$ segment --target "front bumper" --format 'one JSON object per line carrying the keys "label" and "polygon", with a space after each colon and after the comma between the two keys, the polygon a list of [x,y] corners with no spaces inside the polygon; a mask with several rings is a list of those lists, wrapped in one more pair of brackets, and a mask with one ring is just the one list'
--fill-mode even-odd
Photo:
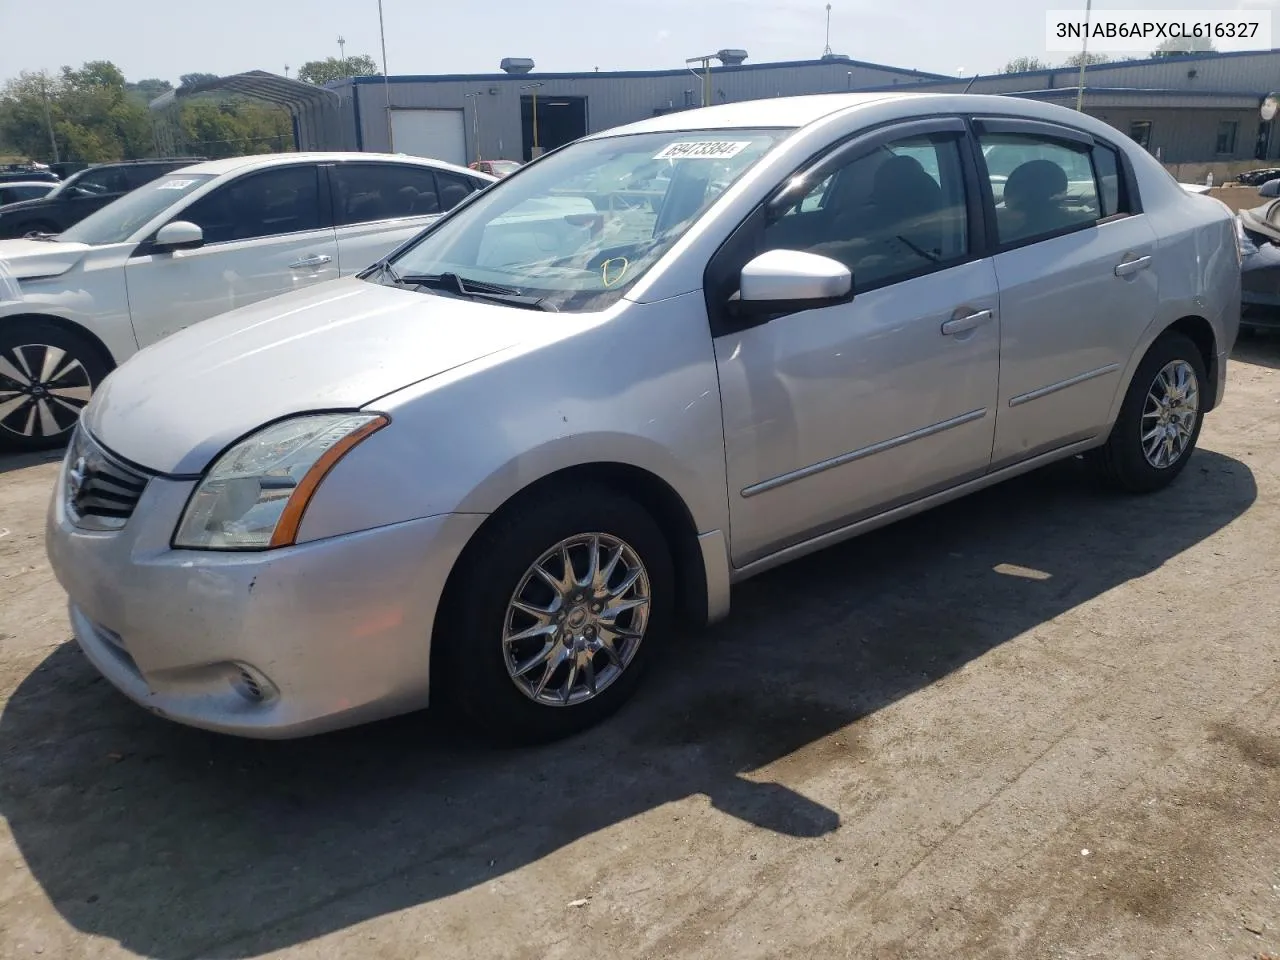
{"label": "front bumper", "polygon": [[[125,528],[114,532],[87,531],[72,524],[63,501],[64,477],[60,475],[47,517],[47,549],[54,572],[69,595],[71,623],[79,645],[101,673],[131,699],[165,718],[210,730],[260,738],[298,737],[421,708],[428,702],[430,632],[446,578],[466,542],[485,517],[478,515],[435,516],[265,552],[227,553],[171,549],[168,542],[194,483],[152,477]],[[246,686],[241,667],[262,684]]]}

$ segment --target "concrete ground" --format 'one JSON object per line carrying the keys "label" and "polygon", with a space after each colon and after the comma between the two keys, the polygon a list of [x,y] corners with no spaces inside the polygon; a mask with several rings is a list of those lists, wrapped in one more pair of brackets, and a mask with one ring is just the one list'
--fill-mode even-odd
{"label": "concrete ground", "polygon": [[1222,409],[1208,419],[1200,450],[1175,486],[1149,499],[1116,498],[1092,486],[1074,461],[791,565],[738,590],[731,619],[711,631],[675,638],[636,701],[595,734],[538,750],[494,751],[430,714],[296,743],[241,742],[170,725],[133,706],[98,678],[72,643],[41,543],[43,513],[55,467],[47,458],[0,459],[0,956],[204,958],[624,958],[1250,958],[1280,949],[1280,339],[1243,341]]}

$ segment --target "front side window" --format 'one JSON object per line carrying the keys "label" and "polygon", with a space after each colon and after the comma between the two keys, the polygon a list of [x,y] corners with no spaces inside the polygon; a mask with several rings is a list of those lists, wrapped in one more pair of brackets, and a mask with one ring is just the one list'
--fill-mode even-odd
{"label": "front side window", "polygon": [[[467,285],[487,284],[490,294],[515,295],[545,310],[600,310],[617,301],[705,212],[721,193],[786,136],[789,131],[728,129],[651,133],[580,140],[538,161],[519,175],[487,187],[456,214],[440,221],[394,259],[392,269],[375,275],[383,281],[420,286],[413,278],[449,279],[449,290],[465,294]],[[455,201],[446,183],[452,174],[438,174],[442,208]]]}
{"label": "front side window", "polygon": [[275,168],[242,176],[208,194],[177,215],[176,219],[192,222],[201,227],[206,244],[230,242],[315,230],[323,227],[319,200],[318,169],[314,164]]}
{"label": "front side window", "polygon": [[999,241],[1003,245],[1014,244],[1096,223],[1103,215],[1090,147],[1032,135],[1012,134],[994,134],[981,137],[980,141],[994,200]]}
{"label": "front side window", "polygon": [[960,141],[954,134],[939,134],[894,141],[877,147],[833,172],[783,215],[765,228],[765,248],[799,250],[831,257],[849,266],[857,291],[918,275],[968,257],[969,243]]}
{"label": "front side window", "polygon": [[102,245],[127,241],[151,220],[192,194],[212,178],[210,174],[186,174],[160,178],[108,204],[57,236],[57,241]]}
{"label": "front side window", "polygon": [[433,215],[442,212],[435,177],[431,168],[405,165],[361,163],[338,163],[329,169],[334,187],[335,219],[340,226],[397,218]]}

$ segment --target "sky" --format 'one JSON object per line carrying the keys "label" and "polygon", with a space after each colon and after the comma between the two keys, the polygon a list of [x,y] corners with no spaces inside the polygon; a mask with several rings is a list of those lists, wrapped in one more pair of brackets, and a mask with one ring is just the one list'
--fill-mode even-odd
{"label": "sky", "polygon": [[[502,57],[530,57],[543,72],[680,68],[685,59],[728,47],[747,49],[750,62],[818,58],[824,47],[825,0],[595,0],[383,0],[389,74],[495,73]],[[96,59],[112,60],[130,80],[156,77],[174,82],[187,71],[226,74],[252,69],[294,72],[303,61],[338,55],[338,35],[345,37],[347,55],[367,53],[381,63],[377,0],[223,0],[198,5],[176,0],[62,0],[51,18],[32,0],[0,0],[0,82],[25,70],[51,70]],[[831,48],[855,59],[951,75],[995,72],[1015,55],[1037,56],[1057,63],[1065,54],[1045,54],[1045,11],[1084,6],[1082,0],[832,0]],[[1118,4],[1099,0],[1094,9],[1279,9],[1280,0],[1122,0]],[[1274,44],[1280,48],[1280,16],[1276,15]]]}

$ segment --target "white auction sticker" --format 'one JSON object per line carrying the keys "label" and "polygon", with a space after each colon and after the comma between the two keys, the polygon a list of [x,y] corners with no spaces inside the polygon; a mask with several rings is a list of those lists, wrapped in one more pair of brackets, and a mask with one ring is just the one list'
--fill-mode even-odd
{"label": "white auction sticker", "polygon": [[652,158],[656,160],[699,159],[711,159],[716,160],[732,158],[750,145],[750,141],[684,141],[670,144]]}
{"label": "white auction sticker", "polygon": [[183,190],[198,181],[191,179],[172,179],[166,181],[158,186],[157,189],[164,190]]}

